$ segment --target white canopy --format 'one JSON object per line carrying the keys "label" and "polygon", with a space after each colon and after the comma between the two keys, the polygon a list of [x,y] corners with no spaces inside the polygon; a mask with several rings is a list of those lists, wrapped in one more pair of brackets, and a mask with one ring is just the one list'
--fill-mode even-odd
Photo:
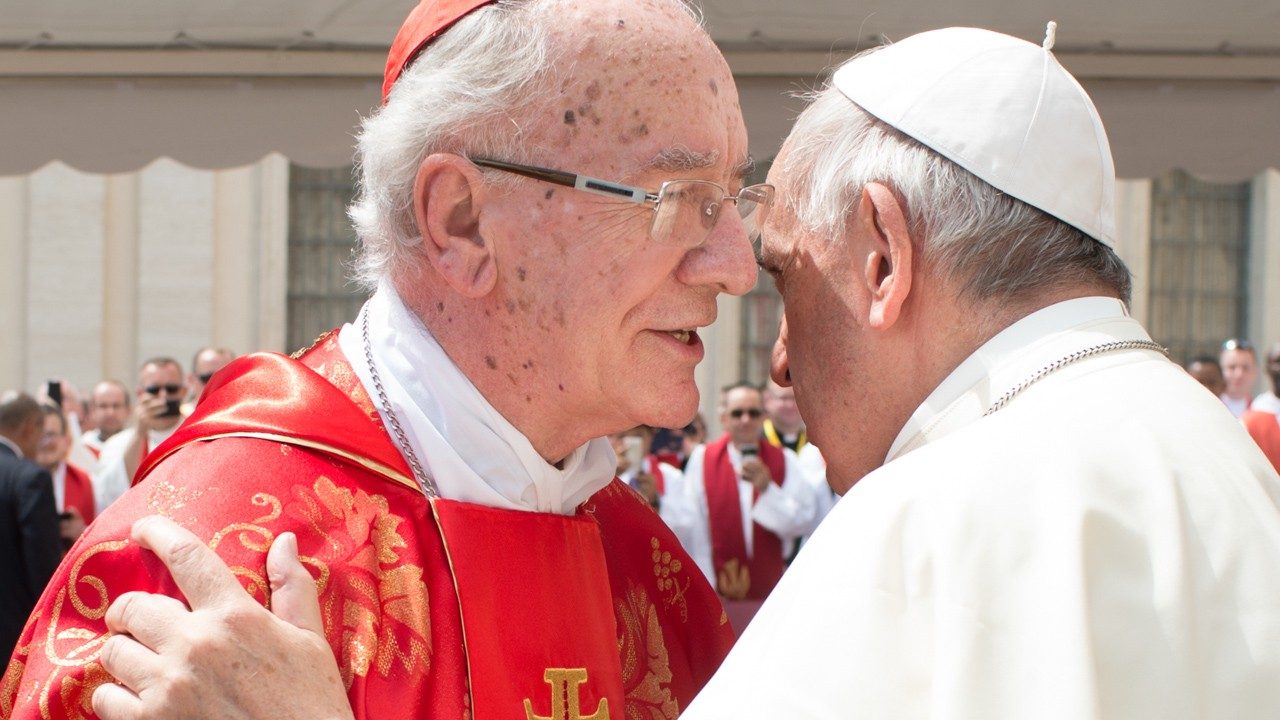
{"label": "white canopy", "polygon": [[[118,0],[108,3],[73,0],[0,0],[0,175],[25,173],[57,158],[85,170],[108,172],[135,169],[163,155],[203,168],[241,165],[274,150],[307,165],[330,166],[349,162],[353,127],[377,102],[384,49],[414,0]],[[861,2],[830,0],[702,0],[706,23],[740,77],[754,154],[770,158],[800,104],[783,93],[813,84],[822,70],[859,49],[926,29],[959,24],[991,28],[1039,42],[1048,18],[1058,20],[1057,54],[1091,92],[1109,131],[1121,177],[1151,176],[1178,166],[1205,177],[1239,179],[1280,162],[1280,4],[1270,0],[1166,0],[1158,4],[1089,0],[1071,2],[972,0],[955,3],[909,0]]]}

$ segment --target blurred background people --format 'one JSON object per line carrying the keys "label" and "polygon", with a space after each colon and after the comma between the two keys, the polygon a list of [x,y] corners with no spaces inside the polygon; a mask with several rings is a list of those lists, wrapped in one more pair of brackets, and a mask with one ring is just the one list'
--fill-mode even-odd
{"label": "blurred background people", "polygon": [[89,413],[96,429],[85,431],[81,437],[82,444],[94,454],[95,458],[100,457],[101,451],[108,439],[125,429],[130,419],[130,399],[128,390],[124,384],[114,380],[103,380],[94,386],[89,405]]}
{"label": "blurred background people", "polygon": [[1226,385],[1221,367],[1217,359],[1204,354],[1193,359],[1186,365],[1187,372],[1207,389],[1216,397],[1222,397],[1226,390]]}
{"label": "blurred background people", "polygon": [[167,438],[177,429],[183,418],[180,406],[187,393],[181,365],[171,357],[155,357],[144,362],[140,369],[133,415],[133,425],[112,436],[104,445],[99,460],[99,469],[93,478],[99,512],[103,511],[129,488],[133,477],[143,457]]}
{"label": "blurred background people", "polygon": [[57,513],[50,475],[29,459],[35,457],[43,434],[43,413],[37,400],[24,393],[9,393],[0,397],[0,657],[9,658],[27,618],[62,556]]}
{"label": "blurred background people", "polygon": [[1225,391],[1219,396],[1235,417],[1239,418],[1249,409],[1254,388],[1257,378],[1257,358],[1254,346],[1246,340],[1238,339],[1229,339],[1223,343],[1220,358],[1220,364],[1226,386]]}
{"label": "blurred background people", "polygon": [[1280,399],[1276,399],[1280,392],[1280,341],[1270,347],[1266,357],[1266,372],[1271,384],[1271,391],[1258,396],[1251,408],[1242,415],[1242,421],[1249,433],[1275,468],[1280,472]]}
{"label": "blurred background people", "polygon": [[[815,529],[839,498],[828,484],[826,477],[826,463],[818,447],[808,441],[805,425],[796,403],[793,388],[780,386],[770,378],[765,384],[763,394],[766,417],[763,424],[763,437],[775,447],[785,447],[795,452],[810,488],[816,510],[814,523]],[[790,542],[787,550],[786,561],[789,566],[810,532]]]}
{"label": "blurred background people", "polygon": [[205,347],[197,351],[193,357],[191,371],[187,376],[188,396],[182,406],[182,416],[190,415],[198,403],[205,386],[216,372],[224,367],[235,359],[235,355],[230,351],[224,348],[214,347]]}
{"label": "blurred background people", "polygon": [[60,534],[65,548],[69,548],[79,537],[95,516],[95,495],[89,472],[68,461],[68,455],[73,442],[65,416],[59,407],[50,403],[42,404],[43,418],[43,431],[34,459],[37,464],[50,474],[56,508],[59,514]]}
{"label": "blurred background people", "polygon": [[763,600],[781,577],[790,542],[812,530],[818,517],[812,487],[793,451],[762,442],[765,415],[762,393],[757,386],[741,381],[724,389],[719,400],[720,420],[726,431],[719,439],[692,449],[685,471],[686,497],[697,525],[690,533],[691,546],[685,548],[723,597],[733,600]]}

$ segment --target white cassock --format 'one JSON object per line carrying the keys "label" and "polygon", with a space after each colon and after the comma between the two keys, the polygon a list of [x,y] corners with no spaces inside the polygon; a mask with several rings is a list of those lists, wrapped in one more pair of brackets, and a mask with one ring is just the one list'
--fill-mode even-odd
{"label": "white cassock", "polygon": [[[802,468],[794,451],[781,447],[785,460],[785,475],[781,485],[771,482],[753,503],[753,488],[750,482],[741,479],[742,455],[731,442],[728,447],[729,458],[738,477],[738,486],[746,549],[749,555],[754,552],[752,524],[757,523],[782,539],[784,554],[794,539],[811,532],[820,519],[812,482]],[[713,587],[717,585],[714,568],[710,528],[709,509],[704,478],[704,460],[706,444],[697,447],[692,451],[684,469],[683,498],[677,521],[664,517]]]}
{"label": "white cassock", "polygon": [[883,465],[848,491],[804,548],[719,670],[682,718],[887,718],[1077,720],[1090,718],[1243,719],[1280,717],[1280,478],[1231,414],[1183,370],[1154,351],[1128,350],[1098,354],[1050,373],[987,418],[982,414],[1004,393],[1062,357],[1108,342],[1149,338],[1115,299],[1087,298],[1063,302],[1030,315],[993,338],[957,368],[910,418]]}
{"label": "white cassock", "polygon": [[[663,520],[672,530],[681,544],[687,549],[691,544],[696,546],[699,542],[692,534],[697,526],[693,513],[693,509],[688,502],[685,477],[680,469],[667,463],[659,463],[659,468],[663,475],[663,491],[660,495],[658,513]],[[635,468],[631,468],[617,476],[621,481],[634,488]],[[647,472],[649,459],[645,458],[644,465]]]}

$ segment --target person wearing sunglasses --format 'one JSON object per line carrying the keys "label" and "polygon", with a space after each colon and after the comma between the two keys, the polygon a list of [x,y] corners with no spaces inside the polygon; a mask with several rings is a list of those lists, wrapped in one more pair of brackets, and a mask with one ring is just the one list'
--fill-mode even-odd
{"label": "person wearing sunglasses", "polygon": [[190,415],[199,401],[206,385],[217,371],[223,368],[235,358],[235,354],[224,348],[210,346],[202,348],[194,354],[191,370],[187,375],[188,396],[182,406],[183,415]]}
{"label": "person wearing sunglasses", "polygon": [[1251,406],[1254,388],[1258,377],[1258,359],[1256,347],[1249,341],[1233,337],[1222,344],[1219,360],[1225,383],[1225,388],[1220,398],[1234,416],[1240,418]]}
{"label": "person wearing sunglasses", "polygon": [[767,597],[785,570],[785,556],[795,539],[812,531],[819,514],[812,483],[791,449],[775,446],[763,439],[765,412],[761,388],[742,381],[722,389],[718,406],[720,423],[725,432],[717,439],[693,449],[685,467],[684,502],[691,510],[681,515],[696,520],[696,525],[681,534],[690,539],[689,553],[722,597],[730,601],[751,601],[735,619],[740,623],[749,618],[749,609]]}
{"label": "person wearing sunglasses", "polygon": [[158,356],[146,360],[140,368],[132,414],[132,425],[113,435],[104,442],[93,477],[94,491],[99,514],[123,495],[129,488],[142,459],[174,433],[184,417],[180,409],[181,403],[188,393],[180,363],[173,358]]}

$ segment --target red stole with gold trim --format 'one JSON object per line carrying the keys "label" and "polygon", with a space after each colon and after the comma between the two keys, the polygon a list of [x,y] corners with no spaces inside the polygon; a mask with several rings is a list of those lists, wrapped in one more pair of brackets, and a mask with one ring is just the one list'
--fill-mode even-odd
{"label": "red stole with gold trim", "polygon": [[91,523],[96,517],[96,505],[92,483],[89,474],[77,466],[68,462],[65,467],[64,478],[64,497],[63,508],[75,508],[79,513],[86,524]]}
{"label": "red stole with gold trim", "polygon": [[[706,446],[703,472],[707,498],[714,569],[720,594],[732,599],[764,599],[777,583],[784,570],[781,541],[778,536],[757,523],[752,522],[753,538],[753,553],[747,557],[738,478],[729,455],[730,435],[726,435]],[[763,442],[759,447],[761,461],[768,469],[774,483],[781,486],[785,475],[785,457],[782,450]],[[753,505],[759,493],[753,490]]]}

